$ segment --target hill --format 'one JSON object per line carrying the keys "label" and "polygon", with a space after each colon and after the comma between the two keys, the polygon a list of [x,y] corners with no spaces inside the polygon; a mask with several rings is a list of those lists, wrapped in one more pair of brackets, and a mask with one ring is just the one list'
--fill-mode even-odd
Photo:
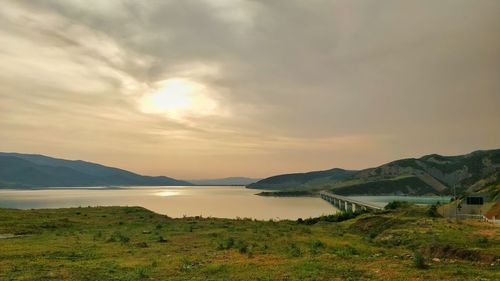
{"label": "hill", "polygon": [[335,169],[324,171],[296,174],[280,175],[264,179],[248,186],[249,188],[279,190],[330,190],[342,195],[434,195],[451,195],[455,186],[458,193],[470,193],[493,189],[493,191],[497,191],[500,180],[500,149],[475,151],[469,154],[456,156],[443,156],[435,154],[424,156],[420,158],[411,158],[394,161],[380,166],[359,171],[352,171],[340,169]]}
{"label": "hill", "polygon": [[459,222],[429,216],[428,207],[408,206],[399,209],[364,214],[352,219],[336,222],[335,215],[295,221],[259,221],[248,219],[234,220],[198,217],[174,219],[136,207],[115,207],[27,210],[0,209],[0,280],[293,280],[498,280],[500,250],[499,229],[492,224],[477,222]]}
{"label": "hill", "polygon": [[222,186],[243,186],[251,184],[256,182],[260,180],[260,179],[249,178],[245,177],[227,177],[229,178],[211,179],[186,180],[189,182],[195,185],[217,186],[219,185]]}
{"label": "hill", "polygon": [[130,186],[139,185],[150,186],[173,185],[192,185],[190,183],[163,176],[153,177],[140,175],[124,170],[79,160],[67,160],[54,158],[41,155],[13,153],[0,153],[0,188],[62,187],[110,186]]}
{"label": "hill", "polygon": [[330,170],[304,173],[299,173],[279,175],[264,179],[252,184],[248,185],[249,188],[274,190],[299,190],[320,188],[326,184],[334,184],[351,178],[355,175],[357,171],[352,171],[335,168]]}

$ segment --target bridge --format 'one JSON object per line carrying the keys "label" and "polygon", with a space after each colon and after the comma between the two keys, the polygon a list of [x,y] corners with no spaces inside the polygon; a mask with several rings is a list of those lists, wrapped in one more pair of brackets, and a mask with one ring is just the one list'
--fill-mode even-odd
{"label": "bridge", "polygon": [[384,208],[373,204],[352,199],[348,197],[342,196],[325,191],[320,192],[320,197],[336,207],[341,211],[350,212],[354,212],[359,209],[366,210],[381,210]]}

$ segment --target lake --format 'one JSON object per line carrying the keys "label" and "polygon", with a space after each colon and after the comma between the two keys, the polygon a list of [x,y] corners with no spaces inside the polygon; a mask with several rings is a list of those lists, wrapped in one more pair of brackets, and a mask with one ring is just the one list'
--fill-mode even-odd
{"label": "lake", "polygon": [[[210,186],[160,187],[137,187],[115,188],[61,188],[26,190],[0,189],[0,207],[16,208],[20,209],[101,206],[141,206],[155,212],[177,218],[185,216],[196,216],[226,218],[251,218],[263,220],[274,219],[288,219],[295,220],[299,218],[317,217],[322,215],[335,213],[339,210],[318,197],[275,197],[255,196],[262,190],[254,190],[243,187]],[[418,204],[435,204],[438,200],[442,203],[449,202],[451,197],[424,197],[402,196],[351,196],[357,200],[373,203],[382,207],[392,201],[406,201]]]}
{"label": "lake", "polygon": [[74,189],[62,188],[27,190],[0,189],[0,207],[4,207],[24,209],[39,208],[52,208],[98,206],[141,206],[155,212],[177,218],[185,216],[196,216],[226,218],[251,218],[264,220],[273,219],[292,219],[313,217],[337,212],[336,208],[319,198],[307,197],[296,197],[290,198],[255,196],[260,190],[247,189],[243,187],[232,187],[214,186],[206,187],[198,186],[196,187],[131,187],[115,189],[97,188],[82,188]]}
{"label": "lake", "polygon": [[443,204],[449,203],[452,197],[448,196],[348,196],[351,198],[364,202],[368,202],[381,207],[385,207],[387,203],[395,201],[404,201],[420,205],[430,205],[438,203]]}

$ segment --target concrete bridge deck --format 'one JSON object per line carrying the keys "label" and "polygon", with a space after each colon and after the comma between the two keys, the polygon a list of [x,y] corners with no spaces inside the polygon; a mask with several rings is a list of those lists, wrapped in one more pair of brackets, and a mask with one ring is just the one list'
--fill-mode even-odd
{"label": "concrete bridge deck", "polygon": [[330,203],[336,207],[341,211],[354,212],[359,209],[368,210],[381,210],[384,208],[370,203],[364,202],[353,199],[348,197],[342,196],[325,191],[320,192],[320,197],[326,201]]}

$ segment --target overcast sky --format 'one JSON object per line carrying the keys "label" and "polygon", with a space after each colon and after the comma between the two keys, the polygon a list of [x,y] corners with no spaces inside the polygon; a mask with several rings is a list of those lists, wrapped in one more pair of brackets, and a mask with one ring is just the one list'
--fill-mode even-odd
{"label": "overcast sky", "polygon": [[199,178],[233,176],[263,177],[281,173],[333,168],[366,168],[404,157],[417,157],[429,153],[460,154],[479,149],[500,148],[500,0],[332,1],[181,0],[177,1],[0,0],[0,151],[36,153],[71,159],[81,159],[119,167],[150,175],[166,175],[178,178]]}

